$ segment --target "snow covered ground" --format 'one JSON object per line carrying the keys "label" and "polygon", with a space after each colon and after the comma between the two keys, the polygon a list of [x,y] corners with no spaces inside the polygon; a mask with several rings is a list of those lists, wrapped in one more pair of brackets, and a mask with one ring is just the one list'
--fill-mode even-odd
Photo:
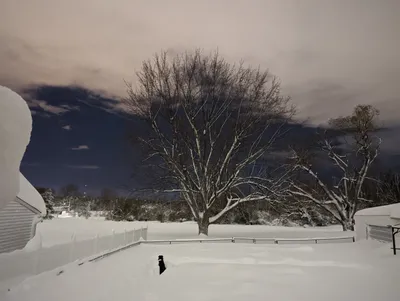
{"label": "snow covered ground", "polygon": [[[141,300],[184,301],[191,300],[214,301],[272,300],[293,301],[355,301],[398,301],[400,294],[398,282],[400,278],[400,257],[391,255],[388,245],[373,244],[369,241],[360,243],[313,245],[265,245],[218,243],[195,243],[175,245],[141,245],[115,254],[99,261],[82,265],[70,264],[61,275],[56,276],[57,270],[28,279],[10,291],[0,294],[0,301],[37,301],[55,300],[62,301]],[[168,268],[163,275],[158,276],[157,256],[163,254]]]}
{"label": "snow covered ground", "polygon": [[[72,234],[76,235],[77,240],[91,239],[98,234],[101,236],[111,234],[113,229],[117,233],[123,232],[125,228],[127,231],[149,226],[148,240],[192,238],[197,236],[197,226],[194,222],[174,223],[144,222],[121,222],[105,221],[101,218],[84,219],[76,218],[56,218],[52,220],[46,220],[42,223],[38,224],[37,231],[41,234],[43,246],[46,247],[57,244],[65,243],[70,241]],[[209,231],[209,237],[217,238],[236,237],[243,236],[261,238],[290,238],[335,237],[352,236],[353,232],[342,232],[340,226],[313,228],[267,226],[263,225],[257,226],[235,225],[211,225]]]}

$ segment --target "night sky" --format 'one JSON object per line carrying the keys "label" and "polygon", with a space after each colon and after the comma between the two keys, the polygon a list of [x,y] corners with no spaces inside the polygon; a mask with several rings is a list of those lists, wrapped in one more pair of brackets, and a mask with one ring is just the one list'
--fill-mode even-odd
{"label": "night sky", "polygon": [[141,63],[161,50],[167,50],[171,55],[200,47],[206,52],[218,49],[220,55],[232,63],[242,60],[247,64],[269,70],[282,81],[282,93],[291,97],[298,110],[297,118],[312,126],[325,123],[330,118],[348,114],[358,104],[372,104],[381,111],[380,120],[386,129],[381,135],[384,141],[382,161],[388,166],[395,168],[400,165],[400,40],[398,36],[400,0],[340,0],[336,1],[326,0],[254,0],[250,1],[230,0],[157,0],[151,1],[111,0],[32,0],[26,1],[0,0],[0,85],[7,86],[23,96],[30,106],[33,116],[33,131],[31,141],[21,167],[22,171],[34,185],[55,188],[71,183],[84,187],[88,193],[97,193],[103,187],[119,189],[138,186],[132,175],[139,179],[140,175],[135,166],[141,159],[138,146],[132,147],[127,138],[130,131],[141,130],[136,118],[124,115],[119,99],[126,96],[125,81],[135,84],[135,72],[140,69]]}
{"label": "night sky", "polygon": [[57,190],[62,186],[68,184],[76,184],[84,191],[84,185],[87,185],[86,193],[96,194],[103,188],[112,188],[118,190],[124,190],[135,182],[131,180],[132,171],[137,155],[128,138],[129,131],[134,130],[134,123],[128,119],[131,117],[120,114],[113,114],[101,109],[92,107],[78,100],[89,100],[97,104],[105,99],[93,101],[93,95],[75,87],[41,87],[28,91],[26,95],[41,100],[41,104],[31,104],[31,109],[33,116],[33,128],[31,140],[22,163],[21,169],[24,174],[35,186],[50,187]]}
{"label": "night sky", "polygon": [[[82,88],[73,86],[69,87],[43,86],[34,88],[30,88],[24,91],[25,98],[30,105],[33,118],[33,129],[30,143],[25,154],[21,167],[21,172],[37,187],[50,187],[58,191],[60,187],[69,184],[75,184],[79,186],[81,191],[94,195],[98,195],[102,188],[112,188],[124,195],[129,194],[130,190],[143,187],[143,175],[140,166],[144,157],[139,144],[132,141],[129,134],[141,132],[146,128],[137,116],[132,116],[109,110],[107,104],[116,101]],[[383,138],[382,151],[380,162],[384,168],[391,168],[395,170],[400,170],[400,153],[399,138],[400,128],[396,126],[390,126],[378,133]],[[299,125],[293,128],[290,135],[300,139],[315,132],[314,125]]]}

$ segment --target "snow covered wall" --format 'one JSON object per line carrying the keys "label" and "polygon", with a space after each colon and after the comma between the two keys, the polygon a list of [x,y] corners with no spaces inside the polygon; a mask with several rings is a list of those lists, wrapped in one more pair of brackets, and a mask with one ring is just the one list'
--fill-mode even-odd
{"label": "snow covered wall", "polygon": [[13,91],[6,87],[0,86],[0,211],[9,202],[13,200],[17,195],[19,191],[20,175],[19,171],[21,162],[27,146],[29,144],[32,127],[32,119],[30,110],[27,104],[22,97]]}

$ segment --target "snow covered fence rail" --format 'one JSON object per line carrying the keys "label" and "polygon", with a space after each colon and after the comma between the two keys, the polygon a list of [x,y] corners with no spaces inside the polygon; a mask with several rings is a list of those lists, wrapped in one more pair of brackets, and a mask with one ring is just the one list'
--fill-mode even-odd
{"label": "snow covered fence rail", "polygon": [[371,239],[376,240],[382,242],[392,242],[392,235],[391,226],[389,225],[384,226],[382,225],[378,225],[368,224],[367,227],[367,239]]}
{"label": "snow covered fence rail", "polygon": [[77,240],[75,233],[72,237],[70,242],[49,247],[43,247],[40,236],[35,237],[30,243],[31,245],[22,250],[20,250],[9,253],[0,254],[0,289],[4,288],[4,282],[6,285],[18,283],[31,276],[55,269],[70,263],[90,257],[99,254],[110,253],[115,250],[125,246],[131,246],[143,239],[147,239],[147,228],[142,228],[136,230],[126,231],[119,233],[112,232],[112,234],[104,236],[96,235],[93,239]]}
{"label": "snow covered fence rail", "polygon": [[[94,262],[98,260],[102,259],[108,256],[112,255],[116,253],[132,247],[140,245],[140,244],[142,241],[140,240],[135,242],[134,242],[125,246],[119,247],[115,249],[107,251],[89,258],[86,258],[86,262]],[[85,263],[85,261],[81,261],[80,265]]]}
{"label": "snow covered fence rail", "polygon": [[156,244],[189,243],[229,243],[242,242],[246,241],[255,243],[260,242],[267,242],[272,243],[279,244],[279,242],[312,242],[318,243],[318,241],[325,241],[336,242],[340,240],[347,240],[347,242],[355,242],[355,236],[349,236],[347,237],[332,237],[328,238],[324,237],[320,238],[295,238],[291,239],[283,238],[279,239],[273,238],[257,238],[243,237],[221,238],[206,238],[184,239],[162,240],[145,240],[143,239],[132,243],[125,246],[120,247],[113,250],[109,250],[87,259],[80,264],[84,264],[86,262],[93,262],[97,261],[121,251],[125,250],[132,247],[140,245],[141,243],[148,244]]}
{"label": "snow covered fence rail", "polygon": [[307,238],[261,238],[243,237],[221,238],[214,238],[184,239],[162,240],[150,240],[142,241],[142,243],[150,244],[165,243],[169,244],[176,243],[189,243],[193,242],[206,243],[230,242],[234,243],[239,242],[251,242],[255,244],[259,242],[268,243],[272,243],[276,244],[288,242],[295,243],[304,242],[308,242],[317,243],[322,241],[329,242],[336,242],[340,241],[355,242],[355,236],[346,236],[344,237],[335,237]]}

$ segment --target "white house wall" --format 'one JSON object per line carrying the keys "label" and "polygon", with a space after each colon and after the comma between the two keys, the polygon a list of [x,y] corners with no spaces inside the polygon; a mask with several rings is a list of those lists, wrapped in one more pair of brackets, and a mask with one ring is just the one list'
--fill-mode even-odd
{"label": "white house wall", "polygon": [[15,200],[8,203],[0,212],[0,253],[9,252],[19,249],[24,248],[27,243],[31,238],[32,234],[32,227],[34,220],[37,215],[19,202]]}

